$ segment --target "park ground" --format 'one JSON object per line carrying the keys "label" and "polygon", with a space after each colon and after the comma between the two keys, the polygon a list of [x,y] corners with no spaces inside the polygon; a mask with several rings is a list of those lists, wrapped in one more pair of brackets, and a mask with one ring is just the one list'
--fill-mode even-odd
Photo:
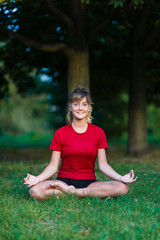
{"label": "park ground", "polygon": [[[15,240],[31,239],[48,240],[52,239],[67,240],[71,239],[79,240],[83,239],[92,240],[99,240],[103,239],[110,240],[156,240],[160,239],[160,206],[159,202],[160,182],[160,150],[159,145],[155,146],[151,145],[149,147],[150,151],[142,156],[131,157],[126,155],[126,146],[115,144],[111,145],[107,153],[108,161],[115,170],[121,174],[125,174],[134,168],[135,174],[138,178],[137,182],[129,185],[130,190],[128,194],[124,196],[116,198],[104,199],[87,197],[85,198],[79,198],[73,195],[66,195],[59,197],[53,196],[44,201],[39,202],[30,198],[28,194],[28,189],[23,183],[23,179],[28,171],[35,175],[41,172],[50,160],[51,152],[48,147],[8,148],[0,149],[0,183],[1,199],[0,197],[1,217],[0,222],[1,228],[0,239]],[[97,179],[102,180],[108,179],[98,170],[96,165],[96,173]]]}

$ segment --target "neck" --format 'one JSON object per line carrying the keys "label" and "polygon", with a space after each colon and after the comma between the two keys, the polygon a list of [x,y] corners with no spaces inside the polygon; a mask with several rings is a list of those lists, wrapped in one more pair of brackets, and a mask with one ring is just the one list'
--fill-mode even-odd
{"label": "neck", "polygon": [[86,126],[87,124],[86,119],[79,120],[73,119],[72,124],[72,126],[79,128],[82,128]]}
{"label": "neck", "polygon": [[78,121],[74,119],[72,122],[72,126],[76,132],[77,130],[78,133],[82,133],[86,131],[87,129],[88,123],[87,125],[86,119],[80,120],[78,120]]}

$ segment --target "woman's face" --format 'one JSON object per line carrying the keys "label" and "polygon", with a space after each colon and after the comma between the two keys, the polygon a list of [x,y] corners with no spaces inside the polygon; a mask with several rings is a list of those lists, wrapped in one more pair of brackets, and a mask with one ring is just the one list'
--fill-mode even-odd
{"label": "woman's face", "polygon": [[88,113],[90,110],[90,105],[87,103],[86,98],[85,96],[81,101],[77,102],[78,101],[75,101],[70,104],[70,108],[69,108],[73,115],[73,120],[74,118],[80,120],[81,120],[87,117]]}

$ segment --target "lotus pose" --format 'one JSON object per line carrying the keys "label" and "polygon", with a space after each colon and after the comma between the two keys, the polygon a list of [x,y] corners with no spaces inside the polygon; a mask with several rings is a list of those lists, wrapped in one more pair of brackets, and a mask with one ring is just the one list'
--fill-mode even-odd
{"label": "lotus pose", "polygon": [[[135,179],[133,169],[129,173],[123,176],[119,174],[108,164],[105,151],[108,147],[106,137],[104,131],[99,127],[91,124],[91,114],[92,110],[90,94],[83,88],[76,88],[70,95],[68,105],[68,110],[67,117],[69,124],[58,129],[55,133],[52,140],[50,148],[53,151],[49,165],[45,168],[41,174],[37,176],[32,175],[28,173],[23,183],[31,187],[29,193],[31,197],[40,200],[42,200],[51,195],[66,193],[66,194],[73,193],[77,196],[83,197],[87,196],[107,198],[107,197],[125,195],[129,190],[126,183],[131,183],[137,181],[137,176]],[[108,177],[116,181],[97,181],[95,174],[95,162],[97,158],[99,170]],[[55,174],[58,170],[60,159],[61,161],[61,166],[56,180],[47,180]]]}

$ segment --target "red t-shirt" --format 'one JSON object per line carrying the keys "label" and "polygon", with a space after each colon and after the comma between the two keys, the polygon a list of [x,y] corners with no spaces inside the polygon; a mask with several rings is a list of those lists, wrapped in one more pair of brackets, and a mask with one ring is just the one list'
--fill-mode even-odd
{"label": "red t-shirt", "polygon": [[96,179],[95,174],[95,162],[97,154],[98,149],[108,148],[106,137],[104,131],[100,128],[94,125],[88,123],[88,129],[83,133],[78,133],[73,129],[72,124],[67,125],[57,130],[54,135],[50,148],[52,150],[61,152],[62,163],[57,177],[86,180],[89,179]]}

